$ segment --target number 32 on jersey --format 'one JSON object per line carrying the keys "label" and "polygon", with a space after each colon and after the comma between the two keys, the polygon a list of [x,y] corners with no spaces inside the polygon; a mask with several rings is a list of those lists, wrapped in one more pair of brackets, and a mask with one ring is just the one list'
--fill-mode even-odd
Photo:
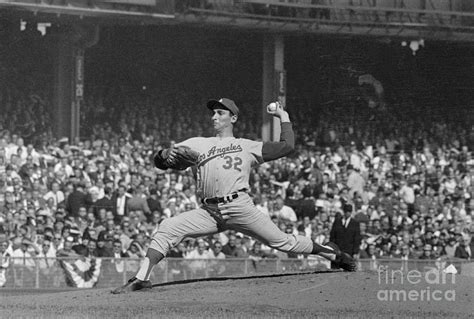
{"label": "number 32 on jersey", "polygon": [[235,156],[236,157],[232,157],[228,155],[227,154],[224,158],[225,162],[223,166],[222,167],[227,170],[232,169],[236,170],[240,172],[242,171],[241,167],[243,160],[242,162],[242,158]]}

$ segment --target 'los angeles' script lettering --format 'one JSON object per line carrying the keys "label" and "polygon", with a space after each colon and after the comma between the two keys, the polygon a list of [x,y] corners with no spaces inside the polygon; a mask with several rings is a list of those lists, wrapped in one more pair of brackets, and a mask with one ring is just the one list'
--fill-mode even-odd
{"label": "'los angeles' script lettering", "polygon": [[232,143],[228,146],[224,147],[218,147],[214,146],[210,149],[209,149],[207,153],[201,153],[199,157],[199,162],[200,162],[208,158],[214,157],[218,157],[218,156],[222,157],[226,154],[229,153],[233,153],[242,152],[242,148],[240,144],[236,145]]}

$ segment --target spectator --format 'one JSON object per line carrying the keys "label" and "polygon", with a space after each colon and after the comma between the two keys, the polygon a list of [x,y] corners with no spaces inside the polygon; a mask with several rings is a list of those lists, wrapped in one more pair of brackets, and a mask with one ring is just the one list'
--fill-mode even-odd
{"label": "spectator", "polygon": [[276,197],[275,202],[275,208],[273,212],[273,215],[279,218],[280,220],[287,221],[294,223],[297,221],[297,217],[295,212],[291,207],[284,204],[284,202],[283,197],[279,195],[279,196]]}
{"label": "spectator", "polygon": [[[57,250],[56,256],[58,257],[75,258],[77,257],[77,255],[72,248],[73,248],[73,238],[71,237],[66,237],[63,244],[63,247]],[[89,244],[90,245],[93,241],[90,241]]]}
{"label": "spectator", "polygon": [[[253,245],[251,250],[249,251],[248,258],[256,262],[266,258],[276,258],[275,254],[268,253],[262,250],[262,243],[258,241],[255,241]],[[256,263],[253,264],[256,265]]]}
{"label": "spectator", "polygon": [[93,238],[90,238],[87,244],[88,253],[88,257],[98,257],[97,246],[97,240]]}
{"label": "spectator", "polygon": [[424,248],[425,246],[421,237],[415,237],[414,240],[412,247],[412,253],[414,257],[419,258],[423,255]]}
{"label": "spectator", "polygon": [[355,193],[362,195],[364,191],[365,184],[365,180],[364,179],[359,173],[359,169],[354,167],[352,164],[348,164],[350,165],[347,165],[347,175],[348,173],[347,182],[347,186],[349,189],[349,198],[353,198]]}
{"label": "spectator", "polygon": [[432,245],[426,244],[423,249],[423,253],[422,254],[419,258],[419,259],[428,260],[433,259]]}
{"label": "spectator", "polygon": [[129,198],[126,205],[127,205],[127,211],[142,211],[148,219],[151,214],[151,212],[147,202],[145,194],[143,192],[143,185],[139,184],[136,188],[132,188],[131,193],[131,198]]}
{"label": "spectator", "polygon": [[[12,264],[14,268],[15,282],[20,287],[24,286],[29,279],[31,280],[34,271],[36,266],[35,260],[33,258],[35,255],[36,247],[33,248],[33,243],[25,238],[21,240],[21,244],[19,248],[15,249],[11,255],[12,260]],[[31,250],[34,253],[30,253]]]}
{"label": "spectator", "polygon": [[360,230],[360,226],[358,222],[352,218],[353,208],[352,204],[344,204],[343,209],[344,215],[340,217],[336,218],[332,227],[330,234],[330,240],[338,245],[341,250],[357,258],[361,241]]}
{"label": "spectator", "polygon": [[104,195],[103,197],[98,199],[94,204],[89,207],[89,211],[90,211],[95,215],[93,216],[98,216],[98,213],[100,209],[105,209],[105,211],[109,211],[114,212],[115,207],[114,204],[112,197],[112,189],[108,186],[107,186],[103,188]]}
{"label": "spectator", "polygon": [[[162,212],[162,208],[158,197],[158,190],[155,188],[151,188],[149,191],[149,196],[147,199],[147,204],[149,208],[152,213],[153,214],[157,212],[161,213]],[[149,218],[148,221],[151,222],[152,218]]]}
{"label": "spectator", "polygon": [[[168,259],[168,265],[170,280],[186,279],[185,274],[183,262],[179,260]],[[184,242],[180,242],[176,247],[172,248],[167,256],[169,258],[177,258],[184,259],[186,255],[186,247]]]}
{"label": "spectator", "polygon": [[126,250],[128,249],[132,241],[132,239],[123,232],[123,225],[118,224],[120,225],[114,225],[114,229],[113,236],[114,240],[119,240],[121,243],[123,248]]}
{"label": "spectator", "polygon": [[236,247],[233,256],[237,258],[245,258],[249,255],[248,254],[245,247],[243,243],[243,238],[239,236],[236,237],[235,246]]}
{"label": "spectator", "polygon": [[84,208],[87,207],[87,201],[86,199],[87,197],[84,190],[85,186],[84,184],[80,183],[78,183],[75,187],[73,192],[69,195],[66,201],[66,209],[69,215],[70,216],[74,217],[78,217],[80,208]]}
{"label": "spectator", "polygon": [[59,204],[63,202],[65,199],[64,193],[60,190],[60,185],[57,181],[53,181],[51,184],[51,190],[46,193],[43,198],[46,202],[50,199],[54,200],[53,201],[53,208],[57,208]]}
{"label": "spectator", "polygon": [[447,257],[449,258],[453,258],[455,257],[455,253],[458,246],[454,237],[450,237],[448,240],[447,244],[444,248],[444,252]]}
{"label": "spectator", "polygon": [[4,238],[0,238],[0,288],[5,286],[5,285],[7,281],[6,275],[6,271],[8,268],[10,264],[10,255],[7,250],[7,249],[9,245],[5,238],[2,236],[3,234],[0,235]]}
{"label": "spectator", "polygon": [[124,251],[122,246],[122,242],[119,240],[114,240],[113,243],[113,258],[110,262],[115,266],[114,269],[116,273],[123,273],[125,269],[124,266],[124,262],[123,258],[129,257],[128,256],[125,249]]}
{"label": "spectator", "polygon": [[37,249],[31,241],[25,238],[21,240],[21,244],[19,248],[15,249],[11,255],[12,259],[12,264],[16,266],[25,267],[29,271],[33,271],[36,265],[34,259],[32,259],[36,254]]}
{"label": "spectator", "polygon": [[140,244],[135,241],[132,241],[129,248],[126,253],[127,253],[127,257],[131,259],[126,261],[126,267],[127,271],[134,272],[138,270],[140,262],[140,259],[144,257],[144,253],[143,249],[140,245]]}
{"label": "spectator", "polygon": [[462,239],[461,239],[459,244],[456,248],[455,252],[454,257],[464,259],[470,260],[472,256],[472,253],[470,245],[471,239],[469,235],[463,235]]}
{"label": "spectator", "polygon": [[60,160],[54,167],[54,171],[55,173],[60,172],[65,176],[69,178],[70,177],[74,175],[74,171],[73,169],[69,164],[68,159],[66,156],[62,156]]}
{"label": "spectator", "polygon": [[183,242],[179,244],[177,244],[179,245],[170,250],[170,252],[167,257],[174,258],[184,258],[186,254],[186,247],[184,243]]}
{"label": "spectator", "polygon": [[367,256],[366,254],[367,259],[370,259],[369,265],[369,269],[372,270],[378,270],[379,268],[379,259],[383,259],[381,248],[380,249],[379,243],[375,242],[377,243],[372,243],[368,245],[367,250]]}
{"label": "spectator", "polygon": [[131,196],[131,195],[126,192],[126,187],[123,185],[119,185],[117,191],[117,192],[113,198],[114,203],[115,207],[115,213],[118,220],[122,220],[123,216],[129,215],[128,214],[128,204],[127,204]]}
{"label": "spectator", "polygon": [[209,251],[211,258],[212,259],[216,259],[216,261],[211,261],[209,262],[209,266],[211,270],[210,274],[214,276],[214,275],[218,276],[224,274],[226,267],[225,263],[221,261],[227,258],[226,257],[225,255],[222,251],[222,246],[221,242],[217,241],[211,246],[211,248]]}
{"label": "spectator", "polygon": [[229,237],[228,243],[222,247],[222,252],[225,254],[226,258],[239,258],[246,257],[246,253],[242,247],[241,238],[236,236],[235,234],[231,234]]}
{"label": "spectator", "polygon": [[56,265],[56,252],[50,240],[46,239],[42,243],[40,251],[36,256],[37,258],[37,265],[39,269],[40,273],[45,281],[48,282],[52,281],[54,277],[57,270]]}
{"label": "spectator", "polygon": [[208,275],[209,265],[207,260],[214,258],[213,253],[210,253],[206,246],[206,242],[202,239],[196,240],[195,248],[187,254],[184,258],[190,260],[188,264],[188,268],[190,271],[193,278],[197,276],[203,276],[207,277]]}
{"label": "spectator", "polygon": [[410,216],[414,213],[415,203],[415,190],[412,186],[411,183],[407,182],[406,179],[402,179],[401,182],[399,194],[404,204],[406,205],[407,215]]}
{"label": "spectator", "polygon": [[219,259],[225,259],[226,257],[224,253],[222,251],[223,246],[222,245],[219,241],[217,241],[212,245],[212,249],[209,251],[212,257],[212,258]]}
{"label": "spectator", "polygon": [[98,236],[97,242],[96,255],[98,257],[112,257],[113,255],[112,247],[111,243],[113,239],[113,237],[106,231],[101,231]]}
{"label": "spectator", "polygon": [[410,247],[407,245],[403,245],[401,249],[401,252],[399,258],[403,260],[411,260],[416,259],[413,255],[410,250]]}

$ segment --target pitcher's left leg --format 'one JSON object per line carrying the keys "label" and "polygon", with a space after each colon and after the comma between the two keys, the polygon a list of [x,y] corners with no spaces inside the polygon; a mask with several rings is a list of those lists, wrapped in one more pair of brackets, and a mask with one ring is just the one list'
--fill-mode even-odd
{"label": "pitcher's left leg", "polygon": [[257,239],[263,243],[273,248],[286,252],[312,254],[317,254],[327,259],[332,261],[341,268],[347,271],[356,271],[356,263],[350,256],[344,253],[333,243],[326,245],[320,245],[313,242],[310,238],[303,236],[284,233],[277,227],[269,217],[263,214],[255,207],[249,207],[247,212],[245,212],[227,225],[232,228]]}
{"label": "pitcher's left leg", "polygon": [[301,253],[311,254],[313,250],[313,243],[310,238],[298,235],[287,234],[281,231],[268,216],[262,213],[255,207],[248,207],[245,212],[234,220],[229,221],[228,226],[241,232],[257,239],[266,245],[284,252]]}

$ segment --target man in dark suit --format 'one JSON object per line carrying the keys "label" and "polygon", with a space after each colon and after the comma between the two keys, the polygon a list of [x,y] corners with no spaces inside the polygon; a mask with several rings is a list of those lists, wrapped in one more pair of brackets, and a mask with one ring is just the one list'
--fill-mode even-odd
{"label": "man in dark suit", "polygon": [[112,194],[112,190],[110,187],[106,186],[104,189],[104,197],[96,201],[94,205],[90,207],[90,210],[95,214],[93,215],[97,218],[99,214],[98,214],[100,209],[105,207],[106,211],[111,211],[115,214],[115,205]]}
{"label": "man in dark suit", "polygon": [[161,203],[160,202],[158,198],[158,194],[157,189],[153,187],[149,191],[149,196],[147,199],[147,203],[150,210],[152,214],[148,217],[151,218],[147,221],[150,222],[151,222],[153,218],[153,213],[155,213],[157,211],[161,213],[162,211]]}
{"label": "man in dark suit", "polygon": [[85,188],[84,184],[80,183],[76,184],[75,189],[68,197],[66,201],[66,210],[68,211],[68,215],[74,217],[78,217],[79,215],[79,209],[82,207],[87,207],[87,196],[85,193]]}
{"label": "man in dark suit", "polygon": [[464,259],[468,259],[468,260],[472,258],[472,253],[470,244],[471,240],[471,238],[467,235],[463,235],[463,236],[460,240],[460,242],[455,251],[455,253],[454,257],[457,258]]}
{"label": "man in dark suit", "polygon": [[123,217],[128,215],[128,201],[131,195],[127,194],[126,189],[124,185],[119,185],[117,192],[113,197],[112,199],[114,204],[114,213],[116,217],[116,219],[121,220]]}
{"label": "man in dark suit", "polygon": [[361,242],[360,224],[352,216],[353,208],[353,204],[343,204],[343,216],[337,217],[334,222],[330,234],[330,241],[336,243],[342,251],[347,253],[355,258],[356,258],[359,252],[359,249]]}

